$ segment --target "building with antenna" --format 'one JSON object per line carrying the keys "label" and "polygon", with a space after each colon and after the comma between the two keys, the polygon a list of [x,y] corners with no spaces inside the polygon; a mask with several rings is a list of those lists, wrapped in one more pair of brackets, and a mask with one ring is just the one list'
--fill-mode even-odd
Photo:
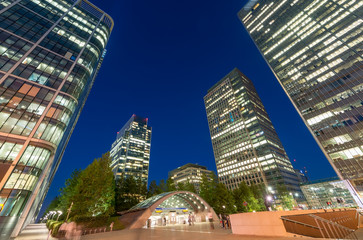
{"label": "building with antenna", "polygon": [[148,124],[148,118],[142,118],[133,114],[132,116],[117,134],[117,137],[111,147],[110,154],[112,161],[111,166],[116,179],[123,177],[133,177],[136,179],[140,179],[146,184],[148,183],[149,163],[150,159],[151,137],[151,128]]}

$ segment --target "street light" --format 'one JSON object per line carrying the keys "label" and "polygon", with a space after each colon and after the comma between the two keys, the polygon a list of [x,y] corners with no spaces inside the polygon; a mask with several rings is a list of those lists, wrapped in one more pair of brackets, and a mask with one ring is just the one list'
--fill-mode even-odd
{"label": "street light", "polygon": [[273,197],[271,195],[267,195],[265,201],[265,205],[268,211],[271,211],[271,204],[272,206]]}
{"label": "street light", "polygon": [[49,214],[49,219],[53,219],[54,215],[56,212],[54,211],[50,211]]}
{"label": "street light", "polygon": [[67,210],[68,214],[67,212],[66,223],[69,217],[69,215],[71,211],[73,205],[73,201],[70,206]]}
{"label": "street light", "polygon": [[273,189],[270,185],[267,189],[269,190],[267,191],[273,194],[275,194],[275,190],[274,192]]}
{"label": "street light", "polygon": [[57,222],[60,216],[60,214],[61,216],[63,212],[61,211],[57,211],[58,213]]}

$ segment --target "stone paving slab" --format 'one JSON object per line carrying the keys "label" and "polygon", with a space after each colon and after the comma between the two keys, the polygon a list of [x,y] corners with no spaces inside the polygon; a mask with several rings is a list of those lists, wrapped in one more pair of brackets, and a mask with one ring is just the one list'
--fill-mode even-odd
{"label": "stone paving slab", "polygon": [[213,230],[210,228],[208,223],[201,223],[194,226],[182,225],[178,225],[162,227],[157,227],[149,229],[142,229],[126,230],[103,233],[88,235],[81,238],[87,240],[103,239],[106,240],[116,239],[139,240],[152,240],[156,239],[175,240],[249,240],[247,239],[256,240],[284,240],[311,239],[309,238],[300,238],[294,237],[290,238],[286,237],[270,237],[233,235],[230,230],[226,230],[216,226],[217,227]]}
{"label": "stone paving slab", "polygon": [[358,229],[355,233],[358,239],[363,239],[363,228],[359,228],[361,229]]}
{"label": "stone paving slab", "polygon": [[48,230],[45,224],[29,224],[21,233],[18,237],[15,238],[15,240],[44,240],[48,239],[51,240],[57,239],[50,236],[48,237]]}
{"label": "stone paving slab", "polygon": [[[214,230],[210,228],[209,223],[199,223],[194,226],[182,225],[173,225],[162,227],[157,227],[149,229],[143,229],[125,230],[93,234],[80,237],[83,240],[111,240],[115,239],[136,240],[157,240],[161,239],[170,240],[294,240],[310,240],[318,238],[300,237],[280,237],[258,236],[237,235],[233,235],[230,230],[223,229],[216,225]],[[31,224],[14,240],[48,240],[48,231],[45,224]],[[356,235],[358,238],[363,240],[363,228],[356,230]],[[49,236],[49,240],[53,240],[57,239]]]}

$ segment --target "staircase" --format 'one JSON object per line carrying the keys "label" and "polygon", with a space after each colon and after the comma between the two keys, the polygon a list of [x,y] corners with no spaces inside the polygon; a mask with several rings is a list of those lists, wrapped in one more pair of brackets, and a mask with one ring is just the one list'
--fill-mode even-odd
{"label": "staircase", "polygon": [[355,231],[359,228],[361,219],[362,218],[361,213],[357,210],[352,209],[346,210],[339,209],[338,211],[309,214],[290,215],[288,216],[281,216],[284,225],[287,232],[300,235],[318,238],[348,239],[358,239],[357,234],[356,236]]}

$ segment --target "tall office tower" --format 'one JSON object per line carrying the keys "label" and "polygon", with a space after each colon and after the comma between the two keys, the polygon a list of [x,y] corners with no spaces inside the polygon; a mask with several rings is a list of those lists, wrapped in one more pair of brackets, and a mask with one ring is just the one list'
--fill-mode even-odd
{"label": "tall office tower", "polygon": [[252,38],[305,123],[340,178],[350,180],[357,190],[363,192],[363,105],[362,25],[363,5],[362,1],[334,0],[299,0],[289,1],[285,0],[271,1],[263,0],[259,1],[251,0],[241,9],[238,15],[246,29]]}
{"label": "tall office tower", "polygon": [[268,116],[252,82],[236,68],[212,87],[204,98],[209,126],[217,169],[219,181],[226,185],[228,189],[232,189],[237,188],[242,181],[248,184],[265,184],[271,192],[276,191],[276,186],[281,184],[286,186],[287,190],[295,194],[294,196],[302,197],[298,179],[286,153]]}
{"label": "tall office tower", "polygon": [[0,4],[0,209],[0,224],[1,240],[6,238],[12,233],[15,237],[21,229],[36,217],[42,202],[60,162],[64,151],[93,83],[105,53],[105,48],[114,24],[109,16],[86,0],[26,0],[22,1],[2,0]]}
{"label": "tall office tower", "polygon": [[209,176],[214,172],[210,170],[209,170],[204,166],[203,166],[196,164],[189,163],[185,165],[184,165],[173,170],[168,173],[168,177],[172,179],[177,187],[179,183],[185,184],[189,182],[189,183],[193,184],[197,192],[198,194],[200,190],[200,184],[202,181],[202,177],[204,173],[211,181],[213,179]]}
{"label": "tall office tower", "polygon": [[131,176],[137,179],[140,179],[147,184],[148,178],[150,154],[151,140],[151,128],[148,124],[148,118],[143,118],[133,114],[132,116],[117,134],[116,141],[112,145],[110,153],[112,160],[111,166],[117,180],[120,176],[129,177]]}

